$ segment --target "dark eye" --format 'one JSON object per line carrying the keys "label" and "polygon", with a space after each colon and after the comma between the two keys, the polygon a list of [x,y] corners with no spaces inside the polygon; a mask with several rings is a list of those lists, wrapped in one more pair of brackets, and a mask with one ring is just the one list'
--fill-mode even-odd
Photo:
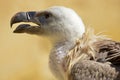
{"label": "dark eye", "polygon": [[43,15],[45,16],[45,18],[47,19],[51,16],[49,15],[51,14],[47,13]]}

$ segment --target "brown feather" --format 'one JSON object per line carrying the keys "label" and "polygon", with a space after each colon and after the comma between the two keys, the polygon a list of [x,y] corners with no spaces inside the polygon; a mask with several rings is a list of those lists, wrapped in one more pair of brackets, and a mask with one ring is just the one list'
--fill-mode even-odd
{"label": "brown feather", "polygon": [[[81,71],[84,71],[83,69],[86,67],[88,67],[88,70],[90,69],[89,67],[92,67],[93,70],[93,72],[94,70],[98,70],[98,73],[100,70],[104,70],[104,71],[100,72],[100,74],[98,76],[96,76],[96,78],[98,77],[99,78],[101,73],[102,75],[108,75],[108,76],[105,76],[105,78],[109,78],[109,74],[113,74],[114,76],[112,77],[112,79],[109,80],[114,80],[115,79],[116,80],[119,78],[115,79],[120,71],[116,71],[116,70],[119,70],[119,67],[118,66],[120,66],[120,43],[118,42],[113,41],[111,39],[107,38],[104,35],[96,35],[94,34],[94,30],[90,28],[87,29],[86,32],[84,33],[84,36],[81,39],[79,39],[76,41],[76,44],[75,47],[68,53],[68,55],[65,57],[65,59],[64,59],[66,61],[67,64],[66,64],[66,69],[68,70],[66,71],[66,76],[67,77],[66,80],[69,80],[69,78],[71,78],[71,80],[79,80],[79,79],[72,79],[72,78],[74,78],[75,75],[75,70],[77,75],[78,74],[80,76],[80,75],[83,76],[80,74],[81,72],[80,71],[76,71],[76,68],[79,70],[80,70],[79,68],[80,68],[81,65],[82,65],[83,68],[81,69]],[[111,70],[108,72],[108,74],[105,74],[105,72],[104,71],[106,70],[106,68],[109,68]],[[82,80],[86,80],[86,79],[92,79],[92,78],[86,78]],[[91,66],[96,66],[97,68],[94,69],[94,67]],[[95,79],[95,77],[93,79],[95,79],[95,80],[100,80],[100,79]],[[95,76],[95,75],[93,75],[93,73],[91,74],[91,76],[93,75],[93,76]],[[84,73],[81,73],[84,74],[84,77],[86,73],[85,74]],[[72,78],[70,76],[72,74]],[[100,78],[104,80],[103,78],[104,78],[104,77],[102,78]],[[73,73],[74,73],[74,76],[73,76]],[[105,79],[105,80],[108,80],[108,79]],[[97,74],[94,72],[95,74]],[[77,73],[77,72],[79,72]],[[87,61],[87,62],[86,61]],[[85,62],[86,62],[86,63]],[[89,62],[89,63],[88,63]],[[81,64],[82,63],[82,64]],[[84,63],[84,64],[83,64]],[[109,64],[108,64],[109,63]],[[79,65],[79,66],[78,66]],[[78,66],[78,67],[77,67]],[[103,72],[104,72],[104,73]],[[114,79],[113,79],[114,78]]]}

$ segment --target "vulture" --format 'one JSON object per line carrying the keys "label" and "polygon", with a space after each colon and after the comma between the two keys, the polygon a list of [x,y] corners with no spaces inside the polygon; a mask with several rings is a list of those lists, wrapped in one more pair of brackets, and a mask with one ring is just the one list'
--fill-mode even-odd
{"label": "vulture", "polygon": [[[25,22],[20,24],[19,24],[15,30],[12,32],[17,33],[26,33],[45,37],[51,42],[52,46],[52,48],[49,57],[49,66],[52,73],[58,80],[120,80],[120,42],[113,41],[112,39],[106,37],[106,36],[99,34],[94,34],[94,30],[91,28],[85,28],[85,26],[80,17],[75,11],[69,8],[61,6],[55,6],[39,11],[35,11],[19,12],[14,15],[11,19],[10,23],[11,27],[16,23]],[[29,24],[30,21],[36,25]]]}

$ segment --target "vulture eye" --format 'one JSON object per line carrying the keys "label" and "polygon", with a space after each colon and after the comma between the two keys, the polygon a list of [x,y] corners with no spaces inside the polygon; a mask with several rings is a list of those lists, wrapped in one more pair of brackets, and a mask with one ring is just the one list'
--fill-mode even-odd
{"label": "vulture eye", "polygon": [[36,15],[37,19],[39,20],[41,24],[44,24],[49,22],[49,19],[52,15],[50,13],[46,12],[42,13],[40,13]]}
{"label": "vulture eye", "polygon": [[49,15],[51,14],[47,13],[43,15],[45,16],[45,18],[47,19],[51,16]]}

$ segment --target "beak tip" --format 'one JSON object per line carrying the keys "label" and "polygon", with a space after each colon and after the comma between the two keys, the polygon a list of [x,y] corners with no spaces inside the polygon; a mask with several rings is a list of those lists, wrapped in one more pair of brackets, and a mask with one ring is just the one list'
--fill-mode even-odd
{"label": "beak tip", "polygon": [[13,25],[13,24],[11,21],[10,26],[11,29]]}
{"label": "beak tip", "polygon": [[20,12],[16,13],[12,18],[11,17],[10,24],[11,29],[12,27],[15,23],[26,22],[32,22],[34,19],[34,17],[36,13],[35,11],[31,11],[29,12]]}
{"label": "beak tip", "polygon": [[16,23],[16,19],[17,21],[16,17],[18,16],[14,15],[11,19],[10,22],[10,26],[12,29],[13,24]]}
{"label": "beak tip", "polygon": [[26,12],[19,12],[17,13],[11,18],[10,22],[10,26],[12,29],[13,24],[18,23],[24,21],[26,22],[27,20]]}

